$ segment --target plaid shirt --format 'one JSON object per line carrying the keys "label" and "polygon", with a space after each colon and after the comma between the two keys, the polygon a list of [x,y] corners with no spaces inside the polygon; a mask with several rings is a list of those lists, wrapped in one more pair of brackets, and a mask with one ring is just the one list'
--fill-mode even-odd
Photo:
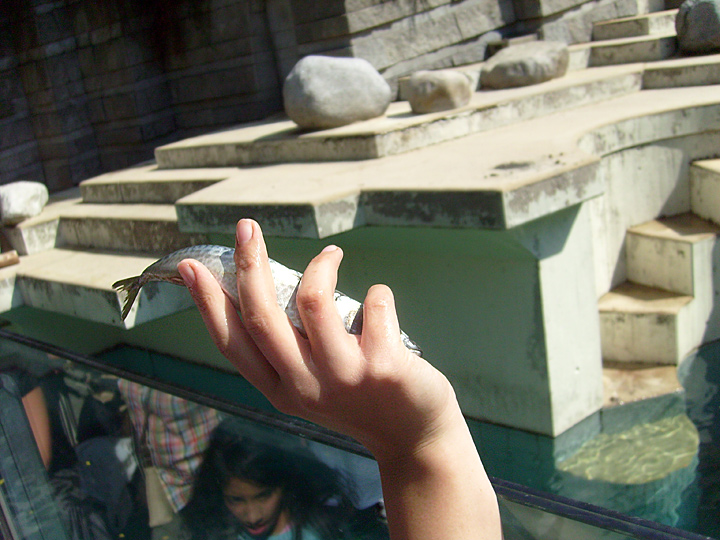
{"label": "plaid shirt", "polygon": [[125,399],[139,441],[145,432],[145,443],[169,501],[176,512],[183,508],[191,494],[194,473],[202,459],[202,455],[208,444],[210,435],[221,419],[218,411],[154,389],[120,378],[118,386]]}

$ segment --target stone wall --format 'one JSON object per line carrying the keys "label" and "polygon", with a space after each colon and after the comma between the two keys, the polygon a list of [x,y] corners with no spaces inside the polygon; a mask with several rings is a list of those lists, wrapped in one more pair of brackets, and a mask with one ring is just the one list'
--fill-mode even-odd
{"label": "stone wall", "polygon": [[363,57],[376,67],[390,83],[417,70],[460,65],[484,60],[488,43],[504,38],[530,33],[570,42],[588,40],[591,22],[601,14],[606,18],[637,13],[640,0],[325,0],[14,0],[0,3],[0,184],[23,178],[45,182],[51,191],[67,188],[90,176],[152,159],[154,148],[170,141],[262,118],[282,109],[281,82],[298,59],[309,54]]}

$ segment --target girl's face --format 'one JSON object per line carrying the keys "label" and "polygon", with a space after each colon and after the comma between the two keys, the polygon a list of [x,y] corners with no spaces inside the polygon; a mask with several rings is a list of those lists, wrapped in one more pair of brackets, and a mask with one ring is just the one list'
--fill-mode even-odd
{"label": "girl's face", "polygon": [[223,496],[226,507],[251,536],[261,539],[282,532],[289,524],[288,516],[282,505],[283,489],[279,487],[270,487],[261,485],[238,478],[232,477],[228,482],[223,490]]}

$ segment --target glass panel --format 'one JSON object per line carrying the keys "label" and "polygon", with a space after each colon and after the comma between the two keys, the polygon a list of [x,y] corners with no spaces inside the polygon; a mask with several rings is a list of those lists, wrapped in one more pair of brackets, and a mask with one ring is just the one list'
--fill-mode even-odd
{"label": "glass panel", "polygon": [[[242,532],[281,532],[298,527],[307,532],[303,538],[385,539],[388,535],[383,515],[382,495],[377,467],[353,442],[310,425],[250,406],[242,398],[234,403],[208,397],[229,392],[224,377],[210,372],[202,374],[207,386],[201,391],[172,378],[172,367],[155,363],[154,369],[162,369],[162,377],[152,380],[118,367],[123,364],[123,350],[112,351],[112,366],[37,344],[20,344],[0,331],[0,504],[5,521],[0,522],[3,536],[25,539],[137,539],[244,538]],[[563,500],[496,479],[506,540],[625,539],[669,540],[696,536],[617,515],[567,499]],[[201,375],[193,371],[189,378],[196,382]],[[33,400],[40,388],[43,400]]]}
{"label": "glass panel", "polygon": [[501,513],[503,524],[504,540],[625,540],[637,537],[630,536],[587,524],[542,510],[510,501],[501,497]]}
{"label": "glass panel", "polygon": [[[303,538],[387,539],[388,534],[383,512],[379,473],[374,460],[246,420],[136,382],[3,341],[0,350],[3,386],[0,390],[0,443],[3,514],[7,515],[13,537],[33,539],[186,538],[243,539],[248,531],[261,538],[266,534],[303,530]],[[45,430],[32,431],[28,420],[42,416],[21,399],[40,388],[48,421]],[[47,438],[51,450],[44,466],[39,449]]]}

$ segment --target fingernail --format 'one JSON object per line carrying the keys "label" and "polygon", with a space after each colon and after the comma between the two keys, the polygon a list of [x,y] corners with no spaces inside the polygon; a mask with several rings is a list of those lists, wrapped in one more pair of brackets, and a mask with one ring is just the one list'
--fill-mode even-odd
{"label": "fingernail", "polygon": [[186,286],[190,287],[194,286],[196,279],[195,273],[193,269],[190,264],[181,262],[177,268]]}
{"label": "fingernail", "polygon": [[327,245],[322,251],[322,253],[335,251],[339,248],[337,246],[333,245]]}
{"label": "fingernail", "polygon": [[252,222],[247,219],[242,219],[238,223],[236,231],[236,240],[238,244],[244,244],[252,238],[253,232]]}

